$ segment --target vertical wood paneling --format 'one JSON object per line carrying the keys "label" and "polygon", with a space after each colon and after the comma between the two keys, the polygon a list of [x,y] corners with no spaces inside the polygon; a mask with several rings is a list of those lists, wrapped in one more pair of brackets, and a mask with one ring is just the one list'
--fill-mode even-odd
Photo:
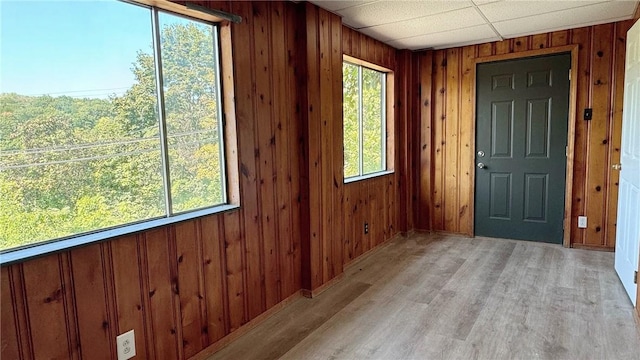
{"label": "vertical wood paneling", "polygon": [[[275,146],[274,159],[276,187],[274,194],[277,224],[276,228],[278,241],[278,284],[280,288],[279,296],[281,300],[294,292],[291,276],[294,272],[292,259],[291,214],[291,199],[289,194],[293,181],[290,171],[290,161],[278,161],[287,158],[289,151],[288,137],[290,117],[288,113],[287,80],[287,67],[281,66],[272,66],[273,102],[273,127]],[[284,28],[286,24],[283,4],[275,1],[272,5],[271,18],[271,41],[270,46],[271,56],[270,60],[271,64],[284,60],[288,62],[286,47],[287,42],[281,40],[286,38]]]}
{"label": "vertical wood paneling", "polygon": [[78,321],[78,327],[83,330],[79,333],[79,338],[82,345],[81,354],[83,358],[109,359],[117,356],[112,351],[110,344],[109,320],[106,300],[107,294],[104,286],[105,282],[101,252],[101,248],[97,246],[89,246],[72,251],[71,256],[74,279],[74,288]]}
{"label": "vertical wood paneling", "polygon": [[323,236],[323,231],[321,218],[322,206],[322,191],[318,184],[318,179],[321,179],[322,171],[321,130],[320,105],[320,72],[318,59],[319,45],[318,8],[306,3],[306,35],[307,83],[307,132],[306,137],[308,145],[308,160],[309,200],[309,244],[308,248],[310,269],[309,280],[304,282],[308,282],[310,289],[316,288],[322,284],[322,269],[323,265],[321,247]]}
{"label": "vertical wood paneling", "polygon": [[240,161],[240,182],[242,195],[241,200],[243,224],[241,236],[244,240],[244,248],[246,259],[246,290],[245,297],[247,304],[246,319],[254,318],[265,310],[264,303],[264,294],[261,261],[261,246],[260,241],[261,233],[256,162],[257,154],[254,103],[256,97],[253,77],[255,65],[253,46],[253,13],[250,2],[232,2],[231,11],[243,17],[243,26],[234,26],[232,30],[233,41],[236,93],[236,118],[238,129],[238,145]]}
{"label": "vertical wood paneling", "polygon": [[[336,99],[342,99],[343,90],[342,81],[342,59],[343,55],[342,44],[342,21],[340,17],[332,15],[329,20],[331,27],[331,53],[330,57],[331,61],[330,66],[332,74],[332,82],[331,87],[332,91],[330,103],[332,104],[332,119],[329,131],[332,136],[332,145],[331,149],[332,169],[331,182],[333,195],[332,200],[332,218],[329,224],[332,234],[332,252],[331,279],[332,279],[343,272],[343,247],[344,239],[341,227],[344,218],[343,213],[343,183],[344,179],[343,172],[344,165],[343,150],[343,112],[342,101]],[[377,53],[382,56],[381,48]]]}
{"label": "vertical wood paneling", "polygon": [[[303,283],[303,247],[318,245],[313,252],[316,263],[307,260],[305,266],[320,275],[308,289],[318,287],[340,274],[346,261],[342,226],[344,207],[342,168],[342,95],[341,63],[344,43],[340,18],[311,5],[282,2],[198,2],[204,6],[237,13],[243,17],[243,22],[222,29],[232,35],[232,44],[240,210],[187,221],[3,268],[2,302],[12,306],[2,306],[3,339],[18,339],[2,349],[2,358],[60,358],[115,357],[115,335],[135,329],[139,358],[181,359],[188,358],[238,329],[285,298],[299,291]],[[396,51],[353,31],[348,36],[357,52],[362,47],[369,56],[391,68]],[[365,219],[365,212],[395,211],[385,189],[396,182],[377,181],[370,188],[375,197],[376,210],[362,208],[361,220]],[[385,215],[372,227],[376,245],[384,238],[389,216]],[[357,194],[369,196],[369,192],[358,189]],[[41,326],[44,319],[50,326]]]}
{"label": "vertical wood paneling", "polygon": [[356,187],[358,208],[356,220],[353,227],[354,229],[355,238],[354,257],[358,257],[362,255],[366,250],[366,240],[364,237],[364,235],[362,227],[366,220],[367,222],[368,198],[368,187],[366,184],[361,186]]}
{"label": "vertical wood paneling", "polygon": [[549,42],[549,37],[550,33],[546,33],[542,34],[532,35],[530,38],[530,49],[532,50],[536,49],[540,49],[548,47]]}
{"label": "vertical wood paneling", "polygon": [[246,301],[246,284],[245,259],[243,250],[244,246],[244,240],[241,235],[240,224],[240,217],[238,213],[228,213],[223,216],[223,232],[221,236],[224,240],[224,254],[226,266],[226,272],[227,294],[228,312],[226,315],[226,333],[234,331],[247,321],[245,317]]}
{"label": "vertical wood paneling", "polygon": [[[590,91],[591,41],[591,28],[582,28],[572,30],[572,37],[575,42],[579,43],[578,75],[578,80],[577,109],[584,109],[590,107]],[[581,111],[578,111],[578,116],[575,120],[574,166],[574,179],[585,179],[587,171],[587,157],[588,123],[580,117]],[[585,230],[577,227],[577,215],[583,215],[586,213],[585,202],[586,197],[584,181],[574,181],[573,187],[572,206],[572,211],[574,215],[571,222],[572,230],[572,243],[584,243]]]}
{"label": "vertical wood paneling", "polygon": [[[343,260],[345,264],[349,262],[354,259],[354,241],[355,237],[353,231],[355,226],[344,226],[342,229],[344,233],[343,238]],[[354,224],[354,214],[356,210],[355,204],[352,200],[354,196],[350,190],[350,188],[347,183],[344,187],[343,199],[344,213],[344,218],[345,224]]]}
{"label": "vertical wood paneling", "polygon": [[[145,334],[153,334],[153,325],[151,321],[151,313],[147,310],[151,308],[149,280],[146,274],[148,274],[148,256],[146,249],[147,233],[141,233],[138,237],[138,243],[139,259],[140,273],[139,275],[142,292],[141,291],[143,315],[144,316]],[[151,358],[158,358],[155,352],[155,340],[150,336],[144,339],[147,352],[147,356]]]}
{"label": "vertical wood paneling", "polygon": [[17,335],[19,333],[17,324],[15,311],[16,311],[15,305],[11,307],[11,304],[16,304],[11,287],[12,283],[9,274],[9,267],[3,267],[0,272],[0,315],[2,320],[0,323],[0,334],[2,334],[0,341],[0,347],[2,350],[2,357],[9,359],[18,359],[22,358],[20,348],[19,339]]}
{"label": "vertical wood paneling", "polygon": [[[111,252],[111,260],[113,271],[114,294],[118,329],[117,335],[133,329],[135,332],[136,344],[144,344],[148,338],[145,329],[142,304],[142,291],[148,289],[142,289],[141,284],[139,262],[138,243],[136,235],[130,235],[110,242],[109,245]],[[147,350],[145,346],[140,346],[135,353],[143,358],[147,358]]]}
{"label": "vertical wood paneling", "polygon": [[[13,309],[13,314],[16,327],[15,329],[18,340],[18,348],[22,359],[32,359],[34,350],[34,339],[31,331],[29,319],[27,296],[23,269],[25,264],[16,264],[8,269],[11,292],[11,302]],[[10,333],[3,333],[3,337]]]}
{"label": "vertical wood paneling", "polygon": [[[512,39],[513,43],[511,49],[513,50],[510,52],[516,52],[529,50],[529,44],[528,37],[526,36],[521,36],[523,37],[519,37]],[[473,47],[464,47],[467,49],[473,49]]]}
{"label": "vertical wood paneling", "polygon": [[418,73],[419,61],[419,57],[415,54],[411,53],[409,60],[409,71],[405,74],[408,78],[409,88],[398,88],[397,90],[401,92],[406,92],[409,99],[408,104],[409,111],[405,116],[401,116],[396,119],[396,122],[405,122],[409,124],[410,132],[406,144],[400,143],[400,147],[407,147],[409,150],[409,162],[402,170],[406,175],[405,177],[408,184],[408,192],[399,196],[409,198],[409,205],[406,210],[402,210],[408,218],[407,228],[400,230],[405,232],[416,227],[416,214],[418,214],[418,185],[419,179],[415,170],[419,168],[420,162],[419,154],[420,152],[420,122],[419,111],[421,99],[421,94],[420,77]]}
{"label": "vertical wood paneling", "polygon": [[[433,178],[432,174],[433,164],[434,144],[433,140],[432,97],[432,71],[419,71],[421,90],[420,107],[419,111],[420,117],[420,152],[419,154],[420,164],[418,177],[419,181],[417,189],[419,193],[419,199],[417,215],[417,228],[423,230],[428,230],[432,228],[433,218],[432,188]],[[418,67],[421,70],[424,66],[428,66],[427,70],[431,70],[433,61],[433,52],[427,51],[421,55]]]}
{"label": "vertical wood paneling", "polygon": [[338,120],[333,118],[333,109],[331,101],[332,97],[331,42],[331,33],[330,14],[320,9],[318,13],[318,42],[319,48],[318,57],[320,77],[319,82],[320,108],[320,134],[321,138],[320,154],[322,158],[320,183],[317,188],[321,193],[321,210],[319,215],[321,219],[322,233],[321,242],[319,253],[321,264],[320,284],[324,284],[331,278],[332,254],[332,230],[331,226],[333,209],[332,153],[333,141],[333,135],[330,129],[333,121]]}
{"label": "vertical wood paneling", "polygon": [[[460,91],[459,108],[460,113],[459,120],[459,158],[458,177],[459,181],[457,215],[459,219],[458,232],[465,234],[473,233],[473,206],[473,183],[474,181],[473,172],[475,168],[475,157],[473,152],[475,140],[475,112],[473,99],[475,95],[475,90],[473,86],[475,75],[475,64],[474,59],[475,51],[474,47],[463,47],[461,55],[461,66],[460,79],[461,87]],[[519,46],[518,43],[527,43],[526,38],[518,38],[515,43]]]}
{"label": "vertical wood paneling", "polygon": [[569,43],[570,30],[562,30],[560,31],[556,31],[552,33],[551,34],[551,45],[552,47],[568,45]]}
{"label": "vertical wood paneling", "polygon": [[[345,217],[345,225],[342,230],[344,235],[344,255],[343,260],[345,265],[370,250],[383,243],[392,236],[385,232],[385,223],[383,219],[393,217],[389,210],[391,207],[389,202],[393,200],[389,195],[388,188],[393,186],[394,174],[386,175],[363,182],[352,182],[344,185],[344,201],[343,205]],[[364,221],[369,223],[369,233],[365,235],[363,227]]]}
{"label": "vertical wood paneling", "polygon": [[[420,154],[423,163],[430,161],[430,170],[433,174],[433,180],[425,185],[424,169],[420,175],[420,187],[433,186],[430,192],[420,189],[420,193],[432,196],[419,202],[422,207],[429,206],[433,230],[461,233],[473,235],[472,215],[474,130],[474,60],[478,57],[574,44],[579,46],[577,80],[576,109],[574,141],[575,147],[572,192],[572,205],[570,241],[572,245],[613,249],[615,242],[615,226],[617,194],[617,175],[611,172],[610,167],[619,157],[621,103],[623,74],[622,63],[624,56],[624,35],[633,21],[621,22],[522,37],[503,41],[453,49],[434,51],[432,63],[420,65],[422,88],[431,87],[431,108],[421,107],[421,131],[430,133],[433,144],[432,150]],[[588,229],[577,229],[577,218],[580,214],[588,216]],[[582,116],[584,108],[593,108],[594,114],[593,121],[583,121]],[[469,212],[464,212],[465,202],[469,202]]]}
{"label": "vertical wood paneling", "polygon": [[[304,17],[305,6],[287,2],[271,3],[201,2],[202,5],[234,12],[243,16],[243,24],[232,25],[235,101],[237,129],[240,200],[241,210],[192,220],[105,242],[53,256],[3,268],[3,301],[13,306],[2,306],[3,340],[16,338],[15,345],[3,347],[2,358],[31,358],[32,350],[37,358],[115,357],[115,335],[133,328],[136,332],[139,358],[186,359],[232,332],[301,288],[302,248],[303,232],[309,221],[303,214],[309,206],[308,196],[302,193],[309,176],[300,171],[307,162],[304,141],[307,96],[298,90],[307,88],[306,52],[300,50],[307,42]],[[341,95],[340,68],[335,74],[333,69],[341,60],[341,25],[338,18],[332,15],[333,22],[329,40],[335,45],[329,49],[339,57],[328,64],[332,77],[329,96],[325,100],[332,118],[341,119],[341,106],[333,99]],[[331,199],[330,208],[332,219],[340,219],[341,199]],[[334,274],[342,271],[342,251],[333,251],[339,259],[331,259]],[[325,133],[341,143],[341,136],[332,134],[342,123],[333,121]],[[341,165],[334,161],[328,176],[341,174]],[[335,151],[326,156],[329,160],[341,158],[341,152]],[[41,326],[43,319],[52,326]]]}
{"label": "vertical wood paneling", "polygon": [[203,344],[207,342],[202,340],[202,331],[204,327],[202,320],[202,313],[204,305],[204,297],[200,287],[200,283],[202,266],[199,230],[198,222],[191,221],[181,223],[175,226],[176,250],[177,273],[178,277],[178,287],[180,302],[181,323],[183,340],[184,356],[187,358],[192,356],[203,348]]}
{"label": "vertical wood paneling", "polygon": [[[418,125],[410,120],[413,105],[411,86],[420,82],[411,79],[412,55],[410,51],[400,51],[396,62],[396,50],[378,41],[363,35],[352,29],[342,26],[342,53],[386,68],[393,71],[393,84],[387,83],[387,86],[394,86],[395,99],[388,99],[387,106],[393,111],[395,123],[388,131],[394,132],[387,135],[388,148],[393,154],[394,173],[380,177],[344,184],[339,205],[342,211],[341,232],[343,239],[342,254],[343,264],[347,264],[391,237],[400,229],[408,230],[413,227],[411,208],[411,188],[412,175],[410,146],[411,125]],[[342,184],[342,151],[334,158],[338,184]],[[340,139],[333,139],[342,146],[342,125],[341,120],[333,134],[339,134]],[[342,84],[341,75],[335,91],[335,96],[342,97]],[[342,103],[337,103],[336,115],[341,119],[342,113]],[[364,234],[364,222],[369,224],[369,234]],[[341,59],[333,67],[334,69],[341,65]],[[336,27],[341,25],[336,21]]]}
{"label": "vertical wood paneling", "polygon": [[[395,141],[404,145],[399,150],[395,158],[397,177],[402,180],[399,182],[397,192],[402,195],[398,196],[399,207],[405,211],[410,207],[409,197],[405,195],[409,193],[409,184],[407,176],[407,169],[410,158],[409,153],[408,142],[409,122],[398,122],[395,134],[396,136]],[[410,83],[409,81],[410,61],[411,55],[409,51],[398,51],[398,66],[395,79],[397,89],[407,89]],[[396,105],[395,114],[398,119],[408,118],[409,114],[409,104],[408,91],[403,91],[396,95]],[[397,216],[398,228],[405,232],[408,227],[408,221],[407,216]]]}
{"label": "vertical wood paneling", "polygon": [[[433,229],[443,230],[448,229],[444,225],[444,207],[445,197],[444,180],[445,160],[444,156],[446,148],[445,135],[445,128],[446,112],[445,107],[446,95],[446,80],[445,76],[447,63],[445,51],[439,50],[434,53],[432,70],[433,76],[432,99],[432,107],[433,115],[432,119],[433,139],[433,148],[432,161],[434,177],[433,184],[433,209],[431,212],[433,215]],[[429,64],[423,64],[421,71],[429,71],[425,68]]]}
{"label": "vertical wood paneling", "polygon": [[226,269],[225,258],[222,252],[220,239],[221,225],[221,217],[212,217],[204,219],[200,222],[202,250],[202,266],[203,292],[206,309],[204,320],[203,335],[207,335],[207,344],[214,342],[225,336],[227,331],[225,315],[228,311],[227,296],[227,283],[222,279]]}
{"label": "vertical wood paneling", "polygon": [[586,245],[600,246],[604,245],[605,204],[605,197],[609,167],[607,161],[607,151],[610,146],[609,142],[608,125],[611,121],[610,103],[611,89],[612,42],[613,24],[597,25],[593,28],[591,60],[591,106],[593,110],[593,118],[588,125],[588,150],[587,154],[588,162],[586,197],[586,214],[589,219],[585,242]]}
{"label": "vertical wood paneling", "polygon": [[444,161],[446,165],[444,168],[444,197],[448,200],[444,202],[444,224],[445,228],[459,229],[458,205],[459,199],[458,185],[460,181],[458,172],[459,156],[459,120],[460,114],[459,110],[460,98],[461,80],[459,76],[460,66],[460,48],[446,50],[446,87],[445,100],[444,137],[445,146]]}
{"label": "vertical wood paneling", "polygon": [[63,294],[64,315],[65,317],[68,342],[67,343],[70,359],[80,359],[80,355],[78,351],[80,347],[79,342],[77,312],[74,288],[74,282],[72,278],[72,271],[70,263],[70,252],[66,252],[59,255]]}
{"label": "vertical wood paneling", "polygon": [[[240,210],[196,219],[3,268],[2,302],[9,298],[11,311],[2,310],[3,339],[18,339],[15,346],[3,347],[2,358],[54,357],[77,358],[95,357],[94,348],[107,359],[115,354],[115,335],[135,328],[139,358],[186,359],[238,329],[302,287],[314,290],[341,274],[344,265],[393,236],[397,230],[406,231],[423,224],[456,227],[456,232],[468,232],[469,170],[473,144],[469,127],[469,97],[474,91],[466,82],[474,55],[520,51],[542,39],[520,38],[497,44],[429,52],[424,56],[394,49],[342,25],[339,17],[311,5],[286,2],[199,2],[204,6],[241,14],[243,23],[231,25],[238,152]],[[342,175],[342,90],[341,65],[343,53],[394,70],[395,97],[386,106],[395,106],[395,121],[390,140],[394,150],[394,174],[344,185]],[[563,42],[563,35],[559,32],[543,41]],[[41,317],[53,325],[35,330],[33,326],[42,324]],[[370,234],[363,233],[363,222],[369,222]],[[454,158],[455,167],[444,167]],[[434,153],[427,159],[419,154]],[[452,193],[456,201],[447,201]]]}
{"label": "vertical wood paneling", "polygon": [[148,320],[151,324],[153,348],[157,357],[163,359],[178,359],[178,349],[183,345],[178,340],[177,332],[178,322],[176,311],[175,294],[178,288],[173,285],[175,281],[172,277],[171,266],[172,262],[169,249],[169,235],[168,228],[161,228],[147,233],[146,232],[145,250],[147,257],[147,266],[146,273],[149,290],[147,294],[149,307],[148,311],[150,315]]}
{"label": "vertical wood paneling", "polygon": [[477,50],[477,56],[480,57],[494,55],[493,51],[493,47],[494,43],[483,43],[485,44],[480,44],[476,46]]}
{"label": "vertical wood paneling", "polygon": [[[285,293],[283,296],[291,295],[299,289],[301,285],[308,289],[308,284],[303,284],[303,272],[306,273],[309,263],[308,258],[303,261],[303,239],[309,239],[309,183],[308,172],[302,169],[308,169],[308,149],[304,140],[307,133],[307,123],[306,80],[307,76],[306,65],[306,58],[300,55],[306,48],[306,34],[302,31],[291,31],[291,29],[304,29],[304,7],[300,6],[296,7],[285,6],[286,17],[287,65],[288,90],[287,94],[288,114],[290,121],[289,150],[287,160],[291,164],[290,176],[293,180],[289,192],[292,211],[292,238],[291,257],[293,273],[291,277],[290,294]],[[290,157],[297,153],[297,161]],[[294,88],[298,91],[290,91]],[[304,278],[309,279],[309,275]]]}
{"label": "vertical wood paneling", "polygon": [[261,209],[260,213],[262,228],[262,262],[264,278],[262,285],[265,292],[265,308],[269,308],[278,303],[280,298],[278,258],[275,201],[275,188],[274,179],[277,174],[273,161],[275,142],[275,136],[272,122],[274,118],[273,109],[273,84],[269,42],[270,36],[270,17],[269,4],[264,2],[251,3],[253,14],[255,62],[256,111],[255,109],[258,146],[256,151],[259,173],[259,190]]}
{"label": "vertical wood paneling", "polygon": [[509,39],[501,41],[495,43],[494,50],[495,48],[494,54],[497,55],[513,52],[513,50],[511,46],[511,41],[512,40]]}
{"label": "vertical wood paneling", "polygon": [[[24,290],[31,338],[38,341],[32,341],[34,358],[71,358],[68,345],[70,341],[65,315],[64,300],[65,285],[61,276],[60,255],[50,255],[24,264],[23,268],[24,284]],[[49,271],[40,271],[44,268]]]}

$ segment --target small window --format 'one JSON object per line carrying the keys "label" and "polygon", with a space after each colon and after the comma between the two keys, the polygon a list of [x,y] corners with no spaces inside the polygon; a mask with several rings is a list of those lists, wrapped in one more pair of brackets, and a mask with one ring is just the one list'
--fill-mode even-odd
{"label": "small window", "polygon": [[131,226],[132,231],[158,225],[185,214],[193,216],[219,211],[228,205],[221,85],[219,25],[163,11],[158,8],[116,1],[66,2],[16,2],[3,3],[1,24],[3,36],[0,101],[0,249],[4,252],[40,243],[102,233],[107,237],[116,229]]}
{"label": "small window", "polygon": [[387,170],[387,155],[386,132],[387,123],[386,108],[386,73],[363,66],[345,61],[343,65],[343,122],[344,144],[344,177],[348,180],[356,180],[369,175],[383,172]]}

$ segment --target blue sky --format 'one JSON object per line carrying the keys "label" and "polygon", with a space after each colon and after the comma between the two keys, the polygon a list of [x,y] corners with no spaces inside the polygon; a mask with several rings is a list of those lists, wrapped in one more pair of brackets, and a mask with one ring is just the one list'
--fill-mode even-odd
{"label": "blue sky", "polygon": [[56,1],[0,0],[0,93],[13,92],[26,95],[50,94],[55,97],[64,94],[77,97],[104,97],[112,93],[122,94],[134,81],[131,68],[136,58],[136,53],[139,49],[151,54],[151,12],[145,8],[112,0]]}

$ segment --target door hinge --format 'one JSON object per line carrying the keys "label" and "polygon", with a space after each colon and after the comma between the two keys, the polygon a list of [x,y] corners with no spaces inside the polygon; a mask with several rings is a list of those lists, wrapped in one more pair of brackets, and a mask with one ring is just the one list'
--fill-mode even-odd
{"label": "door hinge", "polygon": [[568,157],[568,146],[566,146],[565,149],[565,156]]}
{"label": "door hinge", "polygon": [[637,284],[638,278],[638,271],[635,271],[634,274],[634,284]]}
{"label": "door hinge", "polygon": [[571,80],[571,69],[569,69],[569,75],[568,76],[570,82]]}

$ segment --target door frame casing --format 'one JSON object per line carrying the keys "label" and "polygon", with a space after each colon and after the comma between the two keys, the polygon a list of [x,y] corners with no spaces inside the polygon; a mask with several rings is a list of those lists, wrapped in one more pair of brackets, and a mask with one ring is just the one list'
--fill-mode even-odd
{"label": "door frame casing", "polygon": [[471,70],[473,82],[472,90],[473,92],[472,97],[473,101],[472,112],[473,116],[472,129],[473,136],[471,142],[472,153],[474,157],[472,164],[474,171],[470,172],[470,180],[473,185],[473,191],[470,192],[470,197],[469,201],[470,207],[472,236],[475,236],[475,194],[476,190],[475,181],[476,126],[477,119],[476,116],[477,96],[476,92],[477,82],[477,65],[481,63],[493,62],[507,60],[514,60],[532,57],[567,53],[571,53],[570,85],[568,118],[566,163],[564,211],[563,228],[563,247],[571,247],[571,223],[572,201],[573,175],[574,159],[575,131],[577,100],[578,59],[579,45],[573,44],[564,46],[552,47],[526,51],[481,57],[475,58],[473,66]]}

